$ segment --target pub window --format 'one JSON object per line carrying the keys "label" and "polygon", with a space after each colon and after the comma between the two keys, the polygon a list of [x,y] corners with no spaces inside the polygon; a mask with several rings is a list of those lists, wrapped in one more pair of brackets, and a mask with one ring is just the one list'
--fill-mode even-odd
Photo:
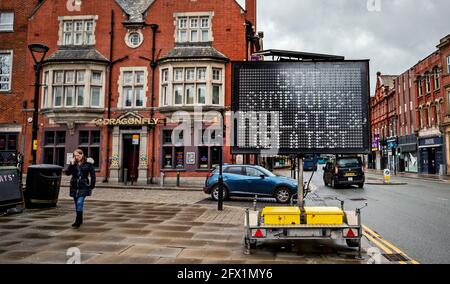
{"label": "pub window", "polygon": [[175,163],[176,169],[183,169],[184,167],[184,148],[182,147],[176,147],[175,150]]}
{"label": "pub window", "polygon": [[[163,130],[163,159],[162,163],[163,163],[162,169],[184,169],[185,165],[185,161],[184,154],[185,156],[185,151],[184,147],[178,147],[172,146],[177,142],[172,140],[173,130]],[[176,138],[181,140],[178,141],[182,141],[183,137],[184,137],[183,132],[180,132]]]}
{"label": "pub window", "polygon": [[171,147],[164,147],[163,150],[163,167],[167,169],[172,169],[173,167],[173,148]]}
{"label": "pub window", "polygon": [[143,108],[145,105],[145,92],[147,81],[145,69],[140,68],[128,71],[122,71],[122,92],[123,100],[122,104],[124,108]]}
{"label": "pub window", "polygon": [[205,42],[212,41],[211,18],[207,15],[202,16],[186,16],[178,17],[176,27],[177,32],[177,36],[176,41],[181,43],[188,42]]}
{"label": "pub window", "polygon": [[66,131],[46,131],[44,137],[45,137],[44,142],[44,163],[49,164],[58,165],[64,167],[66,163],[66,151],[65,147],[66,137]]}
{"label": "pub window", "polygon": [[[97,108],[101,106],[103,88],[102,71],[93,71],[89,72],[86,70],[53,70],[53,76],[50,78],[48,71],[44,73],[43,80],[43,97],[42,101],[43,107],[69,108],[90,106],[91,107]],[[49,93],[51,89],[53,97],[53,105],[50,104]]]}
{"label": "pub window", "polygon": [[219,68],[213,68],[213,66],[201,66],[197,67],[191,66],[181,67],[176,67],[172,68],[171,77],[167,68],[161,71],[162,81],[160,88],[160,107],[171,106],[192,106],[219,105],[223,104],[224,91],[223,82],[223,69]]}
{"label": "pub window", "polygon": [[83,150],[84,153],[86,158],[91,158],[94,160],[94,164],[95,168],[99,168],[100,166],[100,152],[101,132],[99,131],[80,131],[79,136],[79,144],[78,148],[82,150]]}
{"label": "pub window", "polygon": [[212,147],[211,150],[211,168],[217,168],[220,164],[220,156],[221,150],[220,152],[220,147]]}
{"label": "pub window", "polygon": [[78,45],[76,46],[85,45],[91,45],[95,44],[94,29],[94,18],[92,17],[91,19],[87,19],[67,20],[62,21],[62,32],[63,36],[62,41],[62,45]]}
{"label": "pub window", "polygon": [[172,130],[164,130],[163,133],[163,144],[166,145],[172,145]]}
{"label": "pub window", "polygon": [[209,148],[207,147],[199,147],[199,166],[197,166],[201,169],[208,169],[209,167]]}

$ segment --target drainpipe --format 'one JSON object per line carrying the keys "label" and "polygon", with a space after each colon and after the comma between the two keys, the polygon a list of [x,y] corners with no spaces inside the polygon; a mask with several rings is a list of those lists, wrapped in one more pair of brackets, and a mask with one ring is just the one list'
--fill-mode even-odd
{"label": "drainpipe", "polygon": [[[109,72],[108,85],[108,102],[107,119],[111,119],[112,92],[112,72],[113,66],[117,63],[125,60],[129,58],[129,55],[114,61],[113,58],[114,31],[114,24],[115,26],[114,17],[114,10],[111,10],[111,14],[110,47],[110,55],[108,65]],[[106,173],[103,182],[106,183],[108,182],[110,174],[110,165],[109,160],[110,156],[111,148],[110,142],[112,129],[108,125],[107,145],[106,162]]]}
{"label": "drainpipe", "polygon": [[[156,34],[159,27],[157,24],[151,24],[150,26],[152,30],[153,34],[152,43],[152,57],[150,65],[152,70],[151,87],[151,114],[150,112],[151,119],[153,119],[155,114],[155,103],[154,105],[155,99],[155,72],[158,65],[155,59],[156,53]],[[156,125],[155,125],[152,132],[152,146],[151,169],[151,176],[149,182],[149,184],[154,184],[155,170],[155,157]]]}
{"label": "drainpipe", "polygon": [[[114,12],[112,9],[111,13],[111,17],[110,38],[110,50],[109,55],[110,55],[108,67],[109,71],[108,86],[108,107],[107,118],[110,119],[111,117],[111,111],[112,89],[112,76],[113,54],[114,31]],[[107,126],[108,130],[107,135],[107,140],[106,163],[106,171],[105,178],[103,182],[106,183],[109,181],[110,171],[110,163],[109,163],[111,147],[110,143],[111,135],[111,128]]]}

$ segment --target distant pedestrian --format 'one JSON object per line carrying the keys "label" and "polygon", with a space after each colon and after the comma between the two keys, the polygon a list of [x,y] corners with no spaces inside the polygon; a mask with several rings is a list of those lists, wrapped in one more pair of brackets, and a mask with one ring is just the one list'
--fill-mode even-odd
{"label": "distant pedestrian", "polygon": [[84,204],[86,197],[91,196],[96,184],[96,173],[95,171],[94,160],[90,158],[86,158],[82,150],[79,149],[74,151],[72,160],[69,167],[65,172],[67,176],[72,176],[70,183],[70,195],[74,200],[76,211],[76,220],[71,226],[75,228],[79,228],[83,223],[83,218]]}

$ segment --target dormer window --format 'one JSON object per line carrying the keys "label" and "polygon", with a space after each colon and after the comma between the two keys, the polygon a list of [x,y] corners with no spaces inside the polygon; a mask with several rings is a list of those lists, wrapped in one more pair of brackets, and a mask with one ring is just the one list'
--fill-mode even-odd
{"label": "dormer window", "polygon": [[175,15],[176,19],[176,42],[181,43],[190,43],[209,42],[213,41],[211,25],[212,13],[181,13]]}

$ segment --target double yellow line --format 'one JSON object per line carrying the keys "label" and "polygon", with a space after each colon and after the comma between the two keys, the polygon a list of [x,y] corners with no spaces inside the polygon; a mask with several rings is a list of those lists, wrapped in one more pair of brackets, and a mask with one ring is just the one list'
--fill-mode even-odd
{"label": "double yellow line", "polygon": [[372,242],[385,252],[387,254],[392,254],[396,253],[402,256],[407,259],[409,259],[409,261],[401,261],[398,263],[403,264],[420,264],[420,263],[414,260],[413,260],[402,251],[398,248],[386,240],[377,233],[372,230],[366,226],[362,224],[363,230],[363,235]]}

